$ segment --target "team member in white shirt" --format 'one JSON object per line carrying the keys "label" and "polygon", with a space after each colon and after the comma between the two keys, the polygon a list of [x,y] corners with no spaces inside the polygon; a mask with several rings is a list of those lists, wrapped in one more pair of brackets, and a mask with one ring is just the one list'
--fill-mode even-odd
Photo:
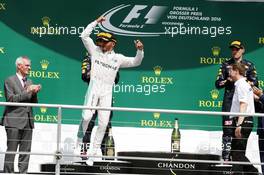
{"label": "team member in white shirt", "polygon": [[[112,33],[102,33],[98,36],[101,40],[103,42],[101,46],[96,46],[91,37],[89,36],[98,23],[105,21],[105,17],[100,17],[96,20],[88,25],[81,35],[82,41],[88,52],[91,56],[91,78],[89,86],[86,94],[85,99],[84,105],[94,107],[94,106],[107,107],[111,107],[112,101],[112,90],[116,76],[117,72],[119,68],[128,67],[134,67],[140,65],[142,61],[144,55],[143,48],[143,44],[138,40],[134,43],[137,50],[135,57],[125,57],[124,55],[116,53],[113,50],[116,44],[116,40]],[[92,148],[93,148],[88,155],[93,156],[97,156],[108,123],[110,115],[110,111],[106,111],[98,110],[98,126]],[[82,115],[83,120],[82,125],[84,134],[92,117],[95,110],[83,110]],[[91,165],[93,164],[93,159],[91,156],[88,160],[88,164]]]}
{"label": "team member in white shirt", "polygon": [[[255,113],[254,102],[254,96],[253,91],[251,87],[244,76],[246,70],[244,65],[240,63],[232,64],[230,71],[230,75],[231,79],[235,82],[235,90],[232,101],[231,112],[244,113]],[[232,140],[232,147],[231,152],[232,160],[234,161],[251,162],[247,158],[245,154],[247,145],[248,138],[252,130],[253,126],[253,116],[231,116],[233,119],[235,124],[234,129],[234,136]],[[232,170],[234,171],[234,175],[243,174],[258,174],[258,170],[252,165],[234,164]]]}

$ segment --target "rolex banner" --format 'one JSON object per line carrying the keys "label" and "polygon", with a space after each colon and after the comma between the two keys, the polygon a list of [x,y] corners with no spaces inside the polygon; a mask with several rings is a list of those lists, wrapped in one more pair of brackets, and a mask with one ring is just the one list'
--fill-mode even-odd
{"label": "rolex banner", "polygon": [[[101,15],[106,16],[106,21],[95,28],[91,37],[95,39],[96,34],[101,31],[113,32],[116,36],[118,42],[114,51],[129,56],[134,56],[136,52],[133,40],[140,39],[144,44],[145,56],[141,65],[135,68],[121,69],[119,82],[114,88],[113,106],[120,107],[153,108],[187,110],[221,111],[223,90],[216,90],[214,84],[221,63],[230,58],[231,53],[228,47],[231,40],[239,39],[244,43],[246,50],[245,58],[253,62],[257,68],[260,86],[263,87],[264,47],[264,25],[263,20],[264,3],[250,2],[226,2],[191,0],[186,1],[180,0],[175,1],[119,0],[111,0],[100,2],[95,0],[83,1],[79,0],[73,1],[52,0],[38,1],[30,1],[0,0],[0,97],[0,101],[5,101],[4,94],[4,79],[16,72],[15,61],[18,56],[27,55],[32,61],[32,69],[29,76],[35,83],[39,83],[43,86],[39,96],[39,103],[82,105],[87,86],[81,79],[81,61],[87,53],[79,36],[87,25]],[[221,130],[221,117],[151,113],[119,112],[114,111],[112,121],[113,126],[126,127],[172,128],[175,116],[179,119],[181,129]],[[57,123],[57,110],[50,108],[34,108],[35,122],[48,123]],[[63,109],[63,124],[79,124],[81,117],[81,110]],[[0,107],[1,114],[4,107]]]}

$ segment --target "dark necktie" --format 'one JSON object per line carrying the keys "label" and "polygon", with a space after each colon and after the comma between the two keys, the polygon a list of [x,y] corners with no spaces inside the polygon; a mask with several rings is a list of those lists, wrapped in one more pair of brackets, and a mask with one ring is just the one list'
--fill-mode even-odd
{"label": "dark necktie", "polygon": [[26,84],[27,78],[25,77],[22,78],[24,90],[26,88]]}

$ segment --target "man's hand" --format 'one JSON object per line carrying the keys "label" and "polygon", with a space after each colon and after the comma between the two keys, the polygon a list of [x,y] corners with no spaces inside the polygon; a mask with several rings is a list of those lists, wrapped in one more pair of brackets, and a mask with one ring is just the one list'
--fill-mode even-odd
{"label": "man's hand", "polygon": [[238,138],[242,138],[241,131],[241,126],[237,126],[239,127],[236,127],[235,132],[235,137]]}
{"label": "man's hand", "polygon": [[255,86],[253,86],[252,89],[253,89],[253,93],[259,97],[263,95],[263,90],[260,89]]}
{"label": "man's hand", "polygon": [[220,81],[219,85],[221,86],[226,85],[224,84],[228,81],[226,80],[222,81]]}
{"label": "man's hand", "polygon": [[27,90],[28,92],[37,93],[40,91],[41,87],[40,83],[39,85],[32,85],[28,86]]}
{"label": "man's hand", "polygon": [[97,23],[101,23],[107,19],[103,16],[100,16],[100,17],[96,19]]}
{"label": "man's hand", "polygon": [[259,101],[260,97],[255,94],[254,95],[254,100]]}
{"label": "man's hand", "polygon": [[143,46],[144,47],[142,42],[139,40],[135,40],[135,47],[139,50],[143,50]]}
{"label": "man's hand", "polygon": [[41,85],[39,84],[37,85],[35,85],[33,92],[34,93],[38,93],[40,91],[41,87]]}

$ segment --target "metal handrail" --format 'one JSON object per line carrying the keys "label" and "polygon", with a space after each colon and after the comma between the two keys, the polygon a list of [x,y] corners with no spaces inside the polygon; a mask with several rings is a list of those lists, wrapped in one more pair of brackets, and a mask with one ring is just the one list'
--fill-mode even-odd
{"label": "metal handrail", "polygon": [[185,110],[162,109],[150,108],[138,108],[118,107],[94,107],[79,105],[75,105],[55,104],[43,104],[37,103],[39,104],[33,103],[25,103],[7,102],[0,102],[0,106],[21,106],[40,107],[54,108],[71,109],[87,109],[100,110],[119,111],[139,112],[153,112],[164,113],[183,114],[203,115],[211,115],[215,116],[216,115],[235,116],[247,116],[260,117],[264,117],[264,113],[243,113],[227,112],[223,112],[205,111]]}

